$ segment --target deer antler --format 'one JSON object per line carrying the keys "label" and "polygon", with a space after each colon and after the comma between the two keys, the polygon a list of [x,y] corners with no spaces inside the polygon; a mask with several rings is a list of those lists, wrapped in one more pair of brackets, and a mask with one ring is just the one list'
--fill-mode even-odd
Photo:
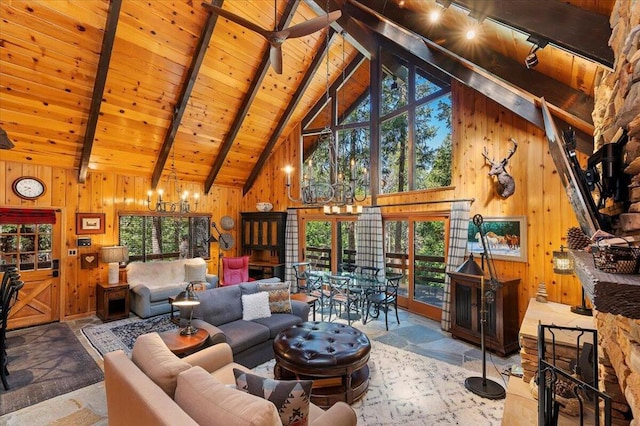
{"label": "deer antler", "polygon": [[515,139],[514,138],[510,138],[509,141],[513,143],[513,148],[508,151],[508,154],[504,161],[508,161],[515,153],[517,149],[518,145]]}
{"label": "deer antler", "polygon": [[489,155],[487,147],[485,146],[482,154],[485,159],[493,166],[495,163],[495,161],[489,157]]}

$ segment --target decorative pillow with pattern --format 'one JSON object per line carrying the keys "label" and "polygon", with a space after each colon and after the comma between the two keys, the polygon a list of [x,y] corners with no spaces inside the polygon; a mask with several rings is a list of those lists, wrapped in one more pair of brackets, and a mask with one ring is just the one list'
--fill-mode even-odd
{"label": "decorative pillow with pattern", "polygon": [[312,384],[312,380],[286,381],[270,379],[242,371],[237,369],[233,369],[237,389],[247,392],[253,395],[261,397],[273,403],[276,407],[283,425],[298,426],[307,426],[309,419],[309,406]]}
{"label": "decorative pillow with pattern", "polygon": [[291,283],[289,281],[282,283],[257,283],[257,291],[267,292],[269,295],[269,304],[271,313],[292,313],[292,310],[290,298],[290,287]]}

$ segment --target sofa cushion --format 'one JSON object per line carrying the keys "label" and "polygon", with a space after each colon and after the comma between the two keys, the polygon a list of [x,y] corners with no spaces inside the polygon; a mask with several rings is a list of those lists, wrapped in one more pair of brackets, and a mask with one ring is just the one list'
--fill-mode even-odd
{"label": "sofa cushion", "polygon": [[134,344],[132,355],[132,361],[155,383],[167,393],[173,399],[176,387],[176,383],[178,374],[192,367],[180,359],[170,351],[158,333],[153,332],[139,336]]}
{"label": "sofa cushion", "polygon": [[206,269],[206,262],[201,258],[194,258],[190,259],[183,259],[168,261],[140,262],[132,262],[128,264],[126,268],[127,274],[127,281],[132,288],[138,285],[144,285],[151,289],[154,289],[185,283],[185,269],[184,265],[200,265],[204,264]]}
{"label": "sofa cushion", "polygon": [[287,381],[275,380],[266,378],[234,369],[234,373],[236,380],[236,385],[238,389],[263,398],[273,403],[278,411],[281,421],[284,426],[290,425],[305,426],[308,424],[309,416],[309,406],[311,390],[313,382],[311,380]]}
{"label": "sofa cushion", "polygon": [[219,325],[220,330],[222,330],[226,337],[226,341],[231,347],[234,354],[239,353],[247,349],[257,345],[270,339],[270,328],[252,321],[237,320],[229,323]]}
{"label": "sofa cushion", "polygon": [[206,276],[207,264],[184,264],[185,274],[185,282],[195,282],[200,283],[206,281]]}
{"label": "sofa cushion", "polygon": [[226,286],[197,293],[201,303],[194,310],[194,317],[201,319],[213,325],[217,326],[242,319],[242,308],[241,291],[239,286]]}
{"label": "sofa cushion", "polygon": [[291,314],[273,314],[268,318],[264,318],[256,319],[250,322],[261,324],[269,329],[269,338],[272,339],[281,331],[294,325],[302,323],[303,321],[299,316]]}
{"label": "sofa cushion", "polygon": [[252,294],[242,296],[243,314],[243,321],[250,321],[254,319],[271,317],[271,313],[269,299],[269,294],[266,292],[259,292]]}
{"label": "sofa cushion", "polygon": [[269,305],[271,313],[291,313],[292,311],[290,297],[290,282],[289,281],[282,283],[258,283],[257,286],[258,291],[267,292],[269,296]]}
{"label": "sofa cushion", "polygon": [[200,425],[208,426],[229,425],[247,426],[280,425],[280,418],[274,405],[268,401],[226,386],[218,381],[200,367],[194,367],[178,375],[175,402],[192,418]]}

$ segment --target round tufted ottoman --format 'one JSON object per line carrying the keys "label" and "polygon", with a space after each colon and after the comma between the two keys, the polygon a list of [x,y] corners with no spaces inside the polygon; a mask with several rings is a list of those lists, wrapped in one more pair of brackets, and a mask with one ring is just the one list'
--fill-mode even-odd
{"label": "round tufted ottoman", "polygon": [[274,373],[276,379],[314,379],[311,398],[313,403],[323,408],[328,408],[340,400],[350,404],[361,398],[368,389],[369,379],[369,369],[367,364],[371,347],[368,337],[358,330],[345,324],[313,321],[300,324],[281,331],[275,338],[273,345],[276,363]]}

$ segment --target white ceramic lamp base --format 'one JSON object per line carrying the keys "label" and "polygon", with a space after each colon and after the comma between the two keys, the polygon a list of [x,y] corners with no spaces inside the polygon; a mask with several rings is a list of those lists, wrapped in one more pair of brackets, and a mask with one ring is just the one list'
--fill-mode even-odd
{"label": "white ceramic lamp base", "polygon": [[111,284],[115,284],[119,283],[119,263],[109,263],[108,266],[108,283]]}

